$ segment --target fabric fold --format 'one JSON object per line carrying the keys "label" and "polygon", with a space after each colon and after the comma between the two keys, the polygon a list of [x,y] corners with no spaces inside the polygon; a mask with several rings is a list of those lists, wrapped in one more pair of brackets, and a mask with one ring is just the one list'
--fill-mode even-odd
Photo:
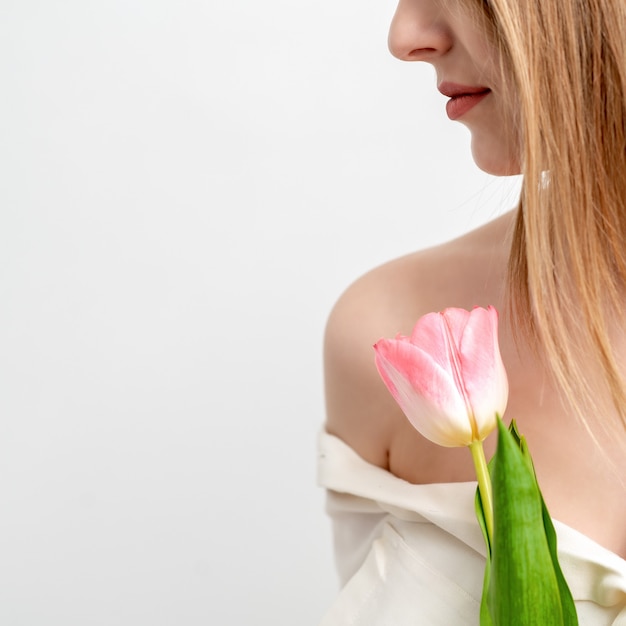
{"label": "fabric fold", "polygon": [[[322,431],[319,436],[318,484],[327,489],[327,511],[333,523],[336,563],[343,587],[322,625],[327,626],[390,624],[401,626],[415,622],[429,626],[469,623],[477,623],[485,555],[484,542],[474,512],[475,482],[414,485],[364,460],[341,439]],[[575,600],[581,626],[626,626],[626,561],[579,532],[555,520],[560,563]],[[468,622],[456,617],[454,622],[444,621],[454,615],[468,613]],[[370,621],[374,613],[379,621]]]}

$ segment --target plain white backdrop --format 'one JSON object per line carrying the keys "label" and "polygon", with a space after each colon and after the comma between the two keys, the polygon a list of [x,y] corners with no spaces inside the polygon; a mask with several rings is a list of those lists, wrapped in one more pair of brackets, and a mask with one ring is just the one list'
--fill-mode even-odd
{"label": "plain white backdrop", "polygon": [[471,163],[467,130],[447,120],[431,67],[395,61],[386,50],[386,33],[394,1],[281,0],[225,2],[213,0],[2,0],[0,7],[0,497],[0,624],[11,626],[183,626],[210,625],[315,626],[336,591],[328,523],[323,512],[323,494],[315,485],[315,438],[324,418],[321,344],[325,320],[337,296],[356,276],[393,257],[447,240],[498,215],[515,204],[514,182],[489,178]]}

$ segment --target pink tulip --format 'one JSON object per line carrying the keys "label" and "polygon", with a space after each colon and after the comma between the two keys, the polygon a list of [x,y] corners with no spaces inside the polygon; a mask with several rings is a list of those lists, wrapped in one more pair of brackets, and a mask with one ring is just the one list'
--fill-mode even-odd
{"label": "pink tulip", "polygon": [[483,439],[496,427],[497,415],[503,416],[508,396],[508,384],[498,345],[498,315],[496,309],[490,306],[486,309],[477,307],[471,311],[455,308],[449,308],[440,313],[430,313],[419,319],[410,337],[398,335],[395,339],[382,339],[375,344],[377,368],[388,388],[412,424],[423,436],[440,445],[449,447],[468,446]]}

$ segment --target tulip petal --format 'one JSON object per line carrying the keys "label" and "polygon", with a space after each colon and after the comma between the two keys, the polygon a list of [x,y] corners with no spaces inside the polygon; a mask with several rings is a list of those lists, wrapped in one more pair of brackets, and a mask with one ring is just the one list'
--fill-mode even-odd
{"label": "tulip petal", "polygon": [[459,343],[459,355],[465,388],[473,413],[480,439],[484,438],[496,426],[495,413],[504,414],[508,397],[508,383],[498,344],[498,313],[492,306],[485,309],[476,307],[471,313]]}
{"label": "tulip petal", "polygon": [[441,314],[437,313],[431,313],[425,315],[419,319],[415,325],[410,338],[410,342],[415,345],[420,347],[423,351],[431,355],[432,359],[442,367],[445,371],[451,371],[450,353],[446,348],[446,336],[445,321]]}
{"label": "tulip petal", "polygon": [[450,374],[437,363],[422,349],[405,340],[380,340],[375,346],[376,352],[376,364],[383,379],[395,399],[411,423],[423,436],[440,445],[450,447],[470,445],[472,438],[472,430],[465,405]]}
{"label": "tulip petal", "polygon": [[457,342],[458,346],[466,328],[472,317],[476,308],[471,312],[464,309],[456,308],[447,308],[439,314],[446,322]]}

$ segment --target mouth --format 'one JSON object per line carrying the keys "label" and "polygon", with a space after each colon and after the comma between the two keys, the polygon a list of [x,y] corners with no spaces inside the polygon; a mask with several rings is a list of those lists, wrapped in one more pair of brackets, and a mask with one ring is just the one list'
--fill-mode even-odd
{"label": "mouth", "polygon": [[452,120],[456,120],[464,115],[488,95],[492,92],[489,88],[482,86],[466,86],[453,83],[442,82],[438,87],[439,91],[444,95],[450,98],[446,105],[446,110],[448,117]]}

